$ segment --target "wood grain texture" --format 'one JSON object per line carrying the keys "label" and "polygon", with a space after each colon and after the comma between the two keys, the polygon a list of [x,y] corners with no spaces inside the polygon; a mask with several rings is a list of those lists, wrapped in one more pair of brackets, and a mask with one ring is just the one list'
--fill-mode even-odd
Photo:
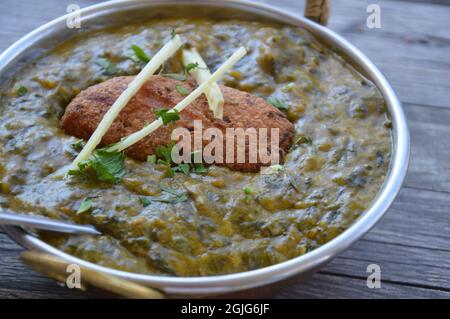
{"label": "wood grain texture", "polygon": [[[381,6],[382,28],[374,30],[366,27],[366,6],[374,1],[364,0],[332,0],[329,26],[363,51],[385,74],[401,98],[408,118],[412,141],[412,159],[405,185],[386,217],[362,240],[311,277],[293,284],[268,296],[276,298],[450,298],[450,74],[450,6],[431,4],[427,1],[375,1]],[[102,296],[91,292],[85,293],[61,288],[54,282],[31,271],[17,259],[21,249],[0,231],[0,297],[33,298],[56,298],[97,297]],[[36,27],[65,13],[66,5],[73,2],[64,0],[26,1],[3,0],[0,20],[4,26],[0,33],[0,51]],[[380,265],[382,272],[382,288],[370,289],[366,287],[367,266],[373,263]],[[282,0],[275,3],[301,15],[303,11],[303,2],[296,0]],[[74,1],[82,7],[97,2],[89,0]],[[448,4],[449,0],[436,0],[432,3]]]}
{"label": "wood grain texture", "polygon": [[433,289],[428,289],[420,287],[391,283],[383,281],[380,289],[369,289],[366,285],[366,279],[362,279],[350,277],[338,276],[321,272],[321,273],[314,274],[306,283],[295,285],[289,290],[282,292],[275,297],[278,298],[306,298],[310,299],[321,298],[330,298],[337,299],[350,298],[355,299],[378,298],[446,298],[450,298],[450,293]]}

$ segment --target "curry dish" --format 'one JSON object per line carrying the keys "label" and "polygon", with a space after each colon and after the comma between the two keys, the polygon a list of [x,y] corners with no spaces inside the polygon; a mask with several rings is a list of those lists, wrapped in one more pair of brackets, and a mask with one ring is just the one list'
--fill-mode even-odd
{"label": "curry dish", "polygon": [[[38,215],[92,225],[102,232],[101,236],[63,235],[43,232],[36,235],[59,249],[97,264],[138,273],[175,276],[207,276],[247,271],[282,262],[309,252],[337,236],[352,224],[371,204],[385,179],[391,156],[391,126],[383,98],[375,86],[334,53],[322,45],[303,29],[266,22],[202,19],[162,19],[140,24],[92,31],[71,39],[25,66],[1,93],[0,108],[0,204],[3,209],[17,213]],[[293,129],[284,147],[283,161],[269,175],[216,165],[175,169],[162,160],[139,161],[126,156],[123,174],[115,181],[86,179],[82,176],[58,177],[59,170],[70,165],[84,143],[64,131],[61,119],[67,107],[80,92],[91,86],[113,78],[138,74],[147,60],[169,40],[174,26],[177,34],[200,53],[210,69],[214,70],[242,44],[247,50],[248,54],[231,69],[219,84],[225,85],[224,115],[227,111],[227,93],[234,89],[252,94],[267,108],[266,100],[284,122],[278,125]],[[188,91],[195,87],[186,76],[181,56],[178,52],[164,64],[157,76],[174,79]],[[82,120],[74,125],[70,134],[76,135],[86,122]],[[180,96],[189,93],[178,89]],[[93,132],[86,132],[85,140]]]}

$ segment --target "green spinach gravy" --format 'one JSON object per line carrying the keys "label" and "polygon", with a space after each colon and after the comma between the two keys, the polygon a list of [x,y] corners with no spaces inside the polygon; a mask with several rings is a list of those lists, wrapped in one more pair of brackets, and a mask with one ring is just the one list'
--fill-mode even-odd
{"label": "green spinach gravy", "polygon": [[[24,67],[2,93],[0,108],[0,152],[1,208],[12,212],[39,215],[93,225],[102,232],[101,236],[66,235],[42,233],[36,235],[59,249],[97,264],[123,270],[141,273],[176,276],[206,276],[246,271],[282,262],[306,253],[334,238],[351,225],[371,204],[382,184],[388,169],[391,153],[391,126],[384,101],[375,86],[359,74],[341,58],[323,46],[303,29],[263,22],[202,19],[163,19],[140,24],[92,31],[71,39]],[[294,123],[298,142],[288,154],[282,168],[271,174],[235,172],[223,167],[210,166],[205,173],[176,174],[170,178],[162,165],[126,160],[126,174],[120,184],[105,184],[72,178],[60,178],[55,172],[68,166],[77,154],[76,139],[63,133],[58,122],[67,104],[80,90],[117,75],[137,74],[143,65],[133,57],[132,44],[141,47],[150,57],[170,38],[173,25],[181,37],[198,50],[213,71],[242,44],[249,52],[221,82],[227,85],[262,97],[281,100],[289,120]],[[163,73],[183,74],[182,57],[178,54],[164,65]]]}

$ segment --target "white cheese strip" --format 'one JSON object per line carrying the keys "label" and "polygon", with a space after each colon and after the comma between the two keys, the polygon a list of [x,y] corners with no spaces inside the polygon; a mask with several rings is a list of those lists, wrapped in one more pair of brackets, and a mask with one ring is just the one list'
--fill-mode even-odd
{"label": "white cheese strip", "polygon": [[[182,55],[183,63],[185,67],[191,64],[198,63],[198,67],[191,70],[190,72],[193,76],[199,85],[205,82],[211,75],[211,74],[205,62],[195,48],[188,50],[183,50]],[[223,117],[223,112],[224,98],[219,86],[217,82],[213,82],[208,88],[205,92],[208,102],[210,110],[213,112],[215,118],[222,119]]]}
{"label": "white cheese strip", "polygon": [[87,160],[91,154],[95,149],[114,121],[120,112],[143,85],[156,71],[159,67],[175,53],[183,44],[179,36],[175,35],[172,39],[163,46],[152,58],[141,71],[128,86],[126,90],[121,94],[104,116],[96,129],[84,147],[72,163],[72,169],[77,169],[77,165],[82,161]]}
{"label": "white cheese strip", "polygon": [[[239,61],[246,53],[245,47],[241,47],[208,78],[185,98],[169,111],[174,110],[180,112],[207,90],[211,83],[213,83],[217,81]],[[164,124],[163,123],[160,117],[158,119],[136,132],[128,136],[112,146],[107,150],[114,151],[121,151],[127,148],[153,132]]]}

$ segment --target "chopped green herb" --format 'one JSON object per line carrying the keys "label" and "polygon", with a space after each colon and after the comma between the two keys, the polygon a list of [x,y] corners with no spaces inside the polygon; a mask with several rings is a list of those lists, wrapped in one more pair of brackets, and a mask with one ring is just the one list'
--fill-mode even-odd
{"label": "chopped green herb", "polygon": [[[157,146],[155,150],[155,154],[157,159],[157,163],[167,166],[167,172],[170,177],[173,177],[176,172],[180,172],[188,175],[190,172],[199,174],[207,172],[207,170],[202,163],[183,163],[173,166],[174,165],[171,152],[175,144],[172,140],[169,145],[165,146],[166,145],[161,145]],[[193,157],[195,152],[193,152]]]}
{"label": "chopped green herb", "polygon": [[104,75],[110,76],[115,75],[118,73],[118,69],[116,64],[113,63],[107,59],[103,58],[96,62],[96,64],[100,66],[102,70]]}
{"label": "chopped green herb", "polygon": [[247,186],[247,187],[244,188],[244,193],[247,195],[251,195],[253,193],[253,189],[252,188]]}
{"label": "chopped green herb", "polygon": [[82,148],[83,148],[85,144],[84,140],[80,139],[75,142],[71,144],[72,148],[78,151],[82,150]]}
{"label": "chopped green herb", "polygon": [[179,164],[180,165],[174,167],[173,169],[176,173],[178,171],[184,173],[186,175],[188,175],[190,171],[190,167],[189,164],[185,163],[183,163]]}
{"label": "chopped green herb", "polygon": [[207,171],[207,170],[202,163],[193,163],[192,166],[192,172],[199,174],[204,173],[208,172]]}
{"label": "chopped green herb", "polygon": [[189,72],[196,68],[199,68],[199,64],[197,62],[195,63],[190,63],[184,67],[184,74],[166,73],[161,73],[161,75],[167,77],[181,81],[186,81],[188,77]]}
{"label": "chopped green herb", "polygon": [[90,178],[94,178],[100,181],[111,183],[119,183],[125,174],[125,156],[123,152],[112,151],[108,151],[104,149],[98,149],[91,158],[78,164],[78,170],[71,170],[67,173],[70,175],[78,175]]}
{"label": "chopped green herb", "polygon": [[90,197],[86,197],[81,203],[76,213],[76,214],[80,214],[90,211],[92,207],[92,199]]}
{"label": "chopped green herb", "polygon": [[132,45],[131,48],[133,51],[136,57],[141,61],[146,64],[147,63],[151,60],[150,59],[147,54],[146,54],[142,48],[136,45]]}
{"label": "chopped green herb", "polygon": [[290,91],[295,87],[295,83],[290,83],[288,84],[282,88],[282,92],[286,93]]}
{"label": "chopped green herb", "polygon": [[152,202],[158,202],[170,204],[175,204],[186,201],[189,199],[186,193],[179,193],[168,188],[162,187],[161,186],[161,190],[166,193],[167,193],[172,196],[163,195],[158,197],[139,197],[139,200],[141,204],[145,207],[149,206]]}
{"label": "chopped green herb", "polygon": [[172,177],[174,172],[181,172],[187,175],[191,172],[194,173],[199,174],[208,172],[207,171],[207,170],[202,163],[193,163],[189,164],[187,163],[183,163],[171,168]]}
{"label": "chopped green herb", "polygon": [[312,139],[310,137],[304,136],[300,136],[302,137],[297,138],[297,140],[293,143],[297,145],[298,144],[312,144]]}
{"label": "chopped green herb", "polygon": [[253,189],[250,187],[248,186],[243,189],[244,191],[245,197],[245,201],[247,201],[247,202],[251,200],[252,199]]}
{"label": "chopped green herb", "polygon": [[186,75],[177,74],[173,73],[161,73],[162,76],[170,78],[181,81],[186,81],[187,79]]}
{"label": "chopped green herb", "polygon": [[172,140],[170,144],[166,146],[164,145],[160,145],[156,147],[155,151],[155,155],[156,155],[158,159],[157,162],[158,164],[162,164],[171,165],[172,163],[172,161],[171,152],[174,145],[173,141]]}
{"label": "chopped green herb", "polygon": [[308,144],[308,145],[312,144],[312,139],[310,137],[304,136],[299,136],[294,142],[289,150],[290,151],[292,151],[297,145],[304,144]]}
{"label": "chopped green herb", "polygon": [[170,110],[163,108],[155,110],[155,114],[162,119],[163,123],[166,124],[179,120],[180,118],[179,112],[176,110]]}
{"label": "chopped green herb", "polygon": [[193,63],[190,63],[185,66],[185,73],[187,74],[191,73],[189,72],[195,69],[198,68],[199,68],[199,63],[197,62]]}
{"label": "chopped green herb", "polygon": [[173,177],[174,176],[176,171],[175,170],[174,168],[168,165],[167,168],[167,172],[169,177]]}
{"label": "chopped green herb", "polygon": [[266,101],[275,107],[281,110],[287,110],[289,108],[285,103],[285,102],[278,98],[274,97],[269,97]]}
{"label": "chopped green herb", "polygon": [[156,156],[157,155],[149,155],[147,158],[147,162],[150,163],[155,164],[157,159]]}
{"label": "chopped green herb", "polygon": [[180,85],[176,85],[176,88],[178,92],[182,95],[184,95],[184,96],[189,94],[189,91],[187,89]]}
{"label": "chopped green herb", "polygon": [[27,87],[23,86],[20,86],[18,89],[17,94],[20,96],[24,96],[28,91]]}
{"label": "chopped green herb", "polygon": [[177,34],[175,29],[173,28],[171,31],[171,38],[173,39]]}

